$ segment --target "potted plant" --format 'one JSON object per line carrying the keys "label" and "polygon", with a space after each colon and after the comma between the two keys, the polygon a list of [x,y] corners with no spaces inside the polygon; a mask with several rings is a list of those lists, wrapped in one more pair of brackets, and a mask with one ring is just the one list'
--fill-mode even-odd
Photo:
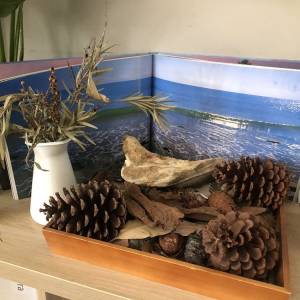
{"label": "potted plant", "polygon": [[[75,178],[67,151],[67,146],[70,141],[77,143],[84,150],[86,143],[94,143],[86,132],[86,128],[98,128],[91,123],[98,110],[97,100],[108,105],[110,100],[104,95],[99,92],[94,81],[94,77],[108,70],[99,69],[96,67],[100,64],[112,46],[104,47],[104,33],[98,41],[93,40],[85,50],[82,62],[76,77],[74,73],[74,89],[65,88],[68,92],[68,98],[62,99],[58,89],[54,68],[51,69],[49,80],[49,89],[45,92],[39,92],[22,82],[20,93],[5,96],[0,98],[4,102],[0,110],[0,155],[3,162],[6,150],[5,136],[12,132],[22,133],[28,148],[26,163],[30,163],[32,154],[34,153],[34,167],[31,200],[31,217],[40,224],[46,224],[46,219],[39,211],[42,204],[48,201],[49,196],[75,183]],[[122,100],[137,106],[145,112],[151,114],[160,127],[164,127],[165,121],[162,112],[173,107],[166,104],[167,99],[140,95],[136,95]],[[20,112],[25,122],[23,126],[11,122],[11,114],[15,109]]]}

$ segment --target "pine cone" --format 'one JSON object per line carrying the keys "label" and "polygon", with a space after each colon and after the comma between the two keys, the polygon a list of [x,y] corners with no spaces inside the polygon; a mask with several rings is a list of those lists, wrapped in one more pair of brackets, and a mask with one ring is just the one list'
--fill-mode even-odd
{"label": "pine cone", "polygon": [[119,189],[106,180],[99,183],[95,181],[91,181],[86,184],[79,184],[76,188],[72,187],[68,190],[64,187],[64,197],[61,197],[59,193],[56,193],[56,199],[51,196],[49,200],[49,205],[44,202],[44,208],[39,210],[45,214],[50,227],[56,229],[101,240],[108,241],[118,236],[120,230],[125,223],[127,213],[125,200]]}
{"label": "pine cone", "polygon": [[236,274],[251,278],[263,279],[267,277],[268,273],[275,267],[279,258],[279,243],[274,229],[262,224],[254,217],[246,213],[241,213],[232,211],[224,215],[219,215],[216,220],[211,220],[208,224],[202,231],[203,245],[207,254],[209,255],[209,262],[214,268]]}
{"label": "pine cone", "polygon": [[263,160],[258,157],[253,158],[247,157],[242,157],[237,161],[229,161],[225,162],[221,165],[217,166],[214,172],[214,176],[217,182],[221,184],[221,190],[222,190],[230,194],[236,203],[240,204],[244,204],[248,206],[259,206],[268,207],[274,210],[278,209],[282,204],[287,195],[289,184],[289,177],[288,172],[285,166],[269,159]]}
{"label": "pine cone", "polygon": [[216,208],[219,213],[225,214],[231,211],[236,209],[236,206],[232,198],[224,192],[214,192],[209,196],[208,201],[209,206]]}

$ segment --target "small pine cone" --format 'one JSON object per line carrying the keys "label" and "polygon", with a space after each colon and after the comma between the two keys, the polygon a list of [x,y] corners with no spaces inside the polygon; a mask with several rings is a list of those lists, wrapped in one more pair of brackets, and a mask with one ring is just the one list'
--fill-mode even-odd
{"label": "small pine cone", "polygon": [[259,206],[271,208],[273,210],[279,209],[287,195],[289,184],[289,175],[286,166],[283,165],[268,159],[263,160],[258,157],[242,157],[237,161],[226,161],[221,165],[217,166],[213,175],[217,182],[221,185],[221,189],[231,195],[236,203],[240,204],[244,204],[248,206]]}
{"label": "small pine cone", "polygon": [[61,197],[59,193],[55,194],[55,198],[51,196],[49,200],[49,205],[45,203],[43,208],[39,210],[46,215],[47,222],[49,220],[48,226],[55,229],[93,238],[101,240],[108,241],[118,236],[120,230],[126,222],[126,217],[127,213],[125,200],[120,190],[106,180],[99,183],[95,181],[91,181],[86,184],[80,184],[75,188],[71,186],[70,191],[65,188],[63,189],[64,197]]}
{"label": "small pine cone", "polygon": [[209,196],[208,201],[208,205],[217,209],[217,211],[221,213],[221,214],[225,214],[231,211],[236,209],[236,207],[235,203],[231,197],[224,192],[214,192]]}
{"label": "small pine cone", "polygon": [[209,256],[209,262],[214,268],[250,278],[264,279],[273,268],[274,270],[279,258],[279,243],[277,239],[275,230],[271,227],[264,225],[254,217],[246,213],[241,213],[232,211],[224,215],[219,215],[216,220],[211,220],[208,224],[202,231],[203,244],[205,251]]}
{"label": "small pine cone", "polygon": [[203,246],[202,239],[202,235],[200,231],[200,234],[193,234],[188,237],[185,248],[184,257],[185,261],[195,264],[200,265],[205,265],[208,255],[207,255]]}

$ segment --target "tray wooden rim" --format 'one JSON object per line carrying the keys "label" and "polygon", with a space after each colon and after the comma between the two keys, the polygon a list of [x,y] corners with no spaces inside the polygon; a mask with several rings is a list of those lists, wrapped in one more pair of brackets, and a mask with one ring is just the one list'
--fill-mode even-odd
{"label": "tray wooden rim", "polygon": [[[190,270],[198,270],[204,273],[212,274],[217,277],[222,277],[242,283],[247,284],[252,287],[256,286],[262,288],[271,289],[287,296],[291,295],[289,272],[289,266],[288,251],[285,221],[286,219],[284,206],[281,206],[279,214],[279,219],[281,243],[281,262],[283,286],[247,278],[240,276],[198,265],[193,264],[171,258],[164,257],[153,253],[149,253],[129,248],[119,245],[89,238],[70,233],[63,232],[58,230],[49,228],[47,225],[43,228],[43,234],[48,243],[47,234],[49,234],[74,240],[79,240],[88,244],[99,245],[107,250],[112,249],[117,250],[123,253],[128,253],[153,260],[153,262],[162,262],[183,267]],[[48,244],[49,248],[51,248],[49,242]],[[113,268],[111,269],[118,270]]]}

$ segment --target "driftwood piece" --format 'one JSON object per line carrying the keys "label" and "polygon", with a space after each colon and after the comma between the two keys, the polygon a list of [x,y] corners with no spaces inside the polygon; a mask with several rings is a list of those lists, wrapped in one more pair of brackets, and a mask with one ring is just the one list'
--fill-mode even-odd
{"label": "driftwood piece", "polygon": [[121,171],[121,175],[124,180],[132,183],[154,187],[183,187],[196,185],[200,185],[208,181],[211,177],[212,172],[216,165],[220,164],[223,160],[220,158],[215,158],[195,161],[183,160],[177,159],[156,154],[149,151],[142,146],[137,139],[131,136],[125,136],[123,144],[123,149],[126,159]]}
{"label": "driftwood piece", "polygon": [[130,213],[134,216],[139,219],[143,222],[151,227],[158,226],[166,230],[173,229],[180,223],[180,219],[184,218],[184,214],[178,209],[159,202],[149,200],[141,191],[137,185],[129,183],[126,183],[127,195],[127,206]]}

